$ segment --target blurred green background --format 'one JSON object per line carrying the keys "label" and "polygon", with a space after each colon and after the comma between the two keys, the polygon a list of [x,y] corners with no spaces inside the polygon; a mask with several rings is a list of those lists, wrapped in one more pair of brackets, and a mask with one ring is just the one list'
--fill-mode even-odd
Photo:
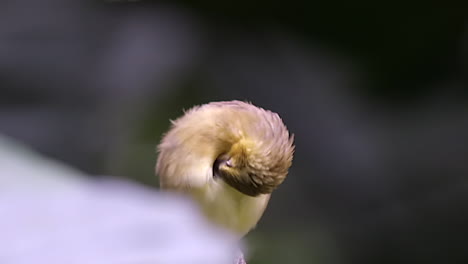
{"label": "blurred green background", "polygon": [[468,175],[468,16],[466,4],[452,5],[440,1],[342,2],[317,1],[313,3],[257,1],[238,1],[231,3],[215,1],[46,1],[18,0],[0,2],[0,132],[20,140],[46,155],[65,162],[93,175],[115,175],[158,187],[154,171],[156,156],[155,147],[172,120],[183,114],[183,109],[216,100],[245,100],[279,113],[295,137],[297,149],[289,177],[273,196],[271,203],[257,229],[247,236],[251,263],[467,263]]}

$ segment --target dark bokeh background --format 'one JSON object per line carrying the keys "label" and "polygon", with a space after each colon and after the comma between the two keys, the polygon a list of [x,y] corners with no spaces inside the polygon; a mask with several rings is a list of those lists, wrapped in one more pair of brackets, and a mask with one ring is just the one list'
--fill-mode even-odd
{"label": "dark bokeh background", "polygon": [[25,142],[44,154],[63,161],[93,175],[117,175],[156,186],[157,180],[153,173],[156,145],[172,119],[182,114],[182,109],[215,100],[246,100],[279,113],[295,136],[297,148],[293,167],[287,180],[276,192],[268,209],[258,228],[248,236],[252,263],[468,263],[468,5],[453,5],[423,1],[376,3],[368,1],[342,3],[322,1],[307,5],[291,2],[276,4],[269,1],[238,1],[228,4],[218,1],[174,1],[166,3],[143,1],[14,0],[0,2],[0,132]]}

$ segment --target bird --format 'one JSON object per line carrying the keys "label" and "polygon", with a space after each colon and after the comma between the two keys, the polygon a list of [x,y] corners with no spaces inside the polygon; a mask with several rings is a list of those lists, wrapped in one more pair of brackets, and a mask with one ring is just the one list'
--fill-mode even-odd
{"label": "bird", "polygon": [[294,135],[290,134],[287,128],[278,114],[247,102],[234,100],[212,102],[191,108],[173,122],[170,128],[157,147],[158,156],[155,171],[159,178],[161,189],[186,195],[193,199],[207,219],[218,226],[241,238],[253,229],[262,216],[269,202],[272,193],[285,179],[292,164],[294,149]]}

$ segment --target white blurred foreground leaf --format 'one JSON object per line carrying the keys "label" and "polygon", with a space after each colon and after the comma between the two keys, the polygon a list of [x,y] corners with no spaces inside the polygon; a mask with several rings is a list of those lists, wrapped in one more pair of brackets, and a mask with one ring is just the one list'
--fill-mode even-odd
{"label": "white blurred foreground leaf", "polygon": [[233,262],[238,245],[227,235],[209,226],[188,201],[116,180],[92,181],[79,172],[54,161],[48,160],[0,136],[0,264],[24,264],[28,263],[41,264],[69,263],[84,264],[115,264],[182,264],[186,263],[197,264],[229,264]]}

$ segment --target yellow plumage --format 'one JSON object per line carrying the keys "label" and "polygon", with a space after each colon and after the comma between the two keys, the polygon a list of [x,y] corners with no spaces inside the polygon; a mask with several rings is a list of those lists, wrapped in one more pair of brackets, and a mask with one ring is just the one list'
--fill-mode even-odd
{"label": "yellow plumage", "polygon": [[170,130],[163,138],[158,148],[159,154],[155,171],[159,175],[161,188],[188,194],[195,200],[208,218],[215,223],[242,236],[255,226],[262,215],[268,203],[271,193],[285,178],[291,165],[294,149],[292,138],[278,115],[248,103],[238,101],[216,102],[193,108],[185,113],[182,117],[174,121]]}

